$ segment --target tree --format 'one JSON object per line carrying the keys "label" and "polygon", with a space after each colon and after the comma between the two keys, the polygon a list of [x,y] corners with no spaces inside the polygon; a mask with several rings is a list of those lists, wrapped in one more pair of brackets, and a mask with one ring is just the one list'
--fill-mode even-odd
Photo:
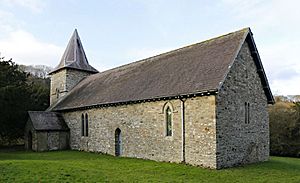
{"label": "tree", "polygon": [[1,58],[0,63],[0,128],[0,145],[4,145],[11,144],[15,143],[18,139],[22,138],[24,133],[24,126],[28,117],[27,115],[27,111],[32,110],[45,110],[49,103],[49,82],[45,81],[40,81],[43,79],[32,77],[28,74],[20,70],[16,64],[11,60],[5,61],[4,58]]}
{"label": "tree", "polygon": [[300,103],[294,103],[290,101],[282,100],[276,96],[276,101],[277,101],[275,105],[269,107],[270,127],[270,150],[272,155],[293,156],[300,157]]}
{"label": "tree", "polygon": [[0,88],[8,86],[14,86],[23,85],[26,81],[26,73],[24,72],[19,71],[18,67],[14,62],[13,64],[12,59],[10,59],[7,61],[4,60],[4,57],[0,58]]}

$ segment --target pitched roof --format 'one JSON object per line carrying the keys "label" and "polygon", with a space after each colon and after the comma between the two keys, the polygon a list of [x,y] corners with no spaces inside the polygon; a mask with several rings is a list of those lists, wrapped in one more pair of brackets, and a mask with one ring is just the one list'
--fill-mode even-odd
{"label": "pitched roof", "polygon": [[81,70],[93,73],[97,73],[98,71],[90,65],[89,64],[86,56],[80,39],[78,33],[76,29],[75,30],[71,38],[70,39],[66,49],[64,53],[58,66],[52,70],[49,74],[51,74],[60,70],[64,68],[69,68],[74,69]]}
{"label": "pitched roof", "polygon": [[28,114],[29,114],[29,118],[31,121],[34,129],[38,131],[42,131],[40,130],[47,131],[68,131],[69,129],[66,124],[63,118],[60,113],[53,112],[37,111],[29,111]]}
{"label": "pitched roof", "polygon": [[[82,81],[76,86],[58,103],[54,106],[50,106],[49,110],[66,110],[84,107],[143,100],[149,99],[200,93],[207,91],[218,91],[239,51],[246,38],[252,37],[251,30],[247,28],[232,33],[202,42],[188,46],[172,51],[119,67],[89,76]],[[261,67],[262,71],[260,75],[263,81],[267,97],[271,104],[273,97],[267,82],[262,66]],[[260,59],[256,59],[258,64],[256,64],[261,66]]]}

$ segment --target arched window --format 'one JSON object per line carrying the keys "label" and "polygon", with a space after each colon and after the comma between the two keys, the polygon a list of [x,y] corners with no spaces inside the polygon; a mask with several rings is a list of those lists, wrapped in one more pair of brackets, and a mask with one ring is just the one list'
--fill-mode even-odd
{"label": "arched window", "polygon": [[245,114],[245,124],[249,124],[250,122],[250,103],[249,102],[245,102],[245,110],[244,108]]}
{"label": "arched window", "polygon": [[249,102],[247,107],[248,113],[247,111],[248,115],[248,119],[246,120],[248,120],[248,124],[250,124],[250,104]]}
{"label": "arched window", "polygon": [[115,156],[120,156],[122,153],[122,144],[121,131],[118,127],[115,131]]}
{"label": "arched window", "polygon": [[56,88],[56,97],[58,100],[59,96],[59,89]]}
{"label": "arched window", "polygon": [[82,114],[81,117],[81,136],[84,136],[85,135],[84,128],[85,124],[84,123],[84,114]]}
{"label": "arched window", "polygon": [[170,107],[168,106],[165,111],[166,121],[166,136],[172,136],[172,111]]}
{"label": "arched window", "polygon": [[85,114],[85,136],[88,136],[88,114]]}

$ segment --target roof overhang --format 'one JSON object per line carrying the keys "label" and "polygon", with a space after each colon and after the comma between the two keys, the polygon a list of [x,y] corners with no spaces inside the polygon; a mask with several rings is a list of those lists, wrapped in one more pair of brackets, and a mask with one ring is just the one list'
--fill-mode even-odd
{"label": "roof overhang", "polygon": [[65,69],[75,70],[84,72],[93,74],[100,73],[97,71],[88,70],[77,68],[72,67],[68,66],[64,66],[66,67],[55,69],[57,70],[53,70],[48,73],[48,75],[51,75]]}
{"label": "roof overhang", "polygon": [[253,34],[249,27],[249,32],[246,38],[246,40],[249,45],[251,53],[252,58],[253,57],[255,64],[257,68],[257,71],[261,80],[262,86],[263,84],[263,89],[265,93],[267,98],[268,104],[274,104],[275,102],[273,95],[270,88],[269,83],[262,64],[260,56],[255,43],[254,41]]}
{"label": "roof overhang", "polygon": [[93,104],[88,106],[82,106],[70,108],[62,108],[58,110],[55,109],[55,106],[53,106],[46,110],[52,111],[63,112],[61,111],[68,112],[82,110],[90,109],[95,108],[109,107],[113,107],[123,105],[133,104],[149,102],[161,101],[178,99],[182,100],[183,99],[197,97],[202,96],[217,95],[218,91],[217,89],[213,89],[211,90],[201,91],[193,93],[186,94],[182,94],[170,96],[162,96],[145,99],[136,100],[126,101],[122,101],[110,103]]}

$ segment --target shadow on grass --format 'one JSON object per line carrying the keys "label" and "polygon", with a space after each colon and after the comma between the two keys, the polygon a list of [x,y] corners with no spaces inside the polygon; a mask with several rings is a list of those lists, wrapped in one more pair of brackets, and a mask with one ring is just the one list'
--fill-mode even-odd
{"label": "shadow on grass", "polygon": [[243,165],[239,167],[235,167],[221,170],[222,171],[241,170],[239,171],[249,171],[254,170],[263,172],[266,171],[272,172],[272,171],[276,172],[277,171],[281,171],[292,172],[296,171],[300,172],[300,160],[299,158],[287,157],[278,157],[272,156],[269,160],[265,162],[261,162],[250,164]]}
{"label": "shadow on grass", "polygon": [[300,171],[300,160],[299,158],[281,157],[271,157],[271,160],[267,162],[258,167],[262,169],[277,170],[281,170],[296,171]]}
{"label": "shadow on grass", "polygon": [[12,146],[0,146],[0,152],[10,152],[23,151],[24,153],[25,149],[25,145],[16,145]]}
{"label": "shadow on grass", "polygon": [[83,152],[72,150],[55,151],[37,152],[20,150],[22,151],[16,151],[6,150],[8,151],[2,150],[4,151],[0,151],[0,160],[54,160],[52,161],[59,160],[81,160],[102,159],[114,159],[114,157],[110,155],[101,154],[99,153]]}

